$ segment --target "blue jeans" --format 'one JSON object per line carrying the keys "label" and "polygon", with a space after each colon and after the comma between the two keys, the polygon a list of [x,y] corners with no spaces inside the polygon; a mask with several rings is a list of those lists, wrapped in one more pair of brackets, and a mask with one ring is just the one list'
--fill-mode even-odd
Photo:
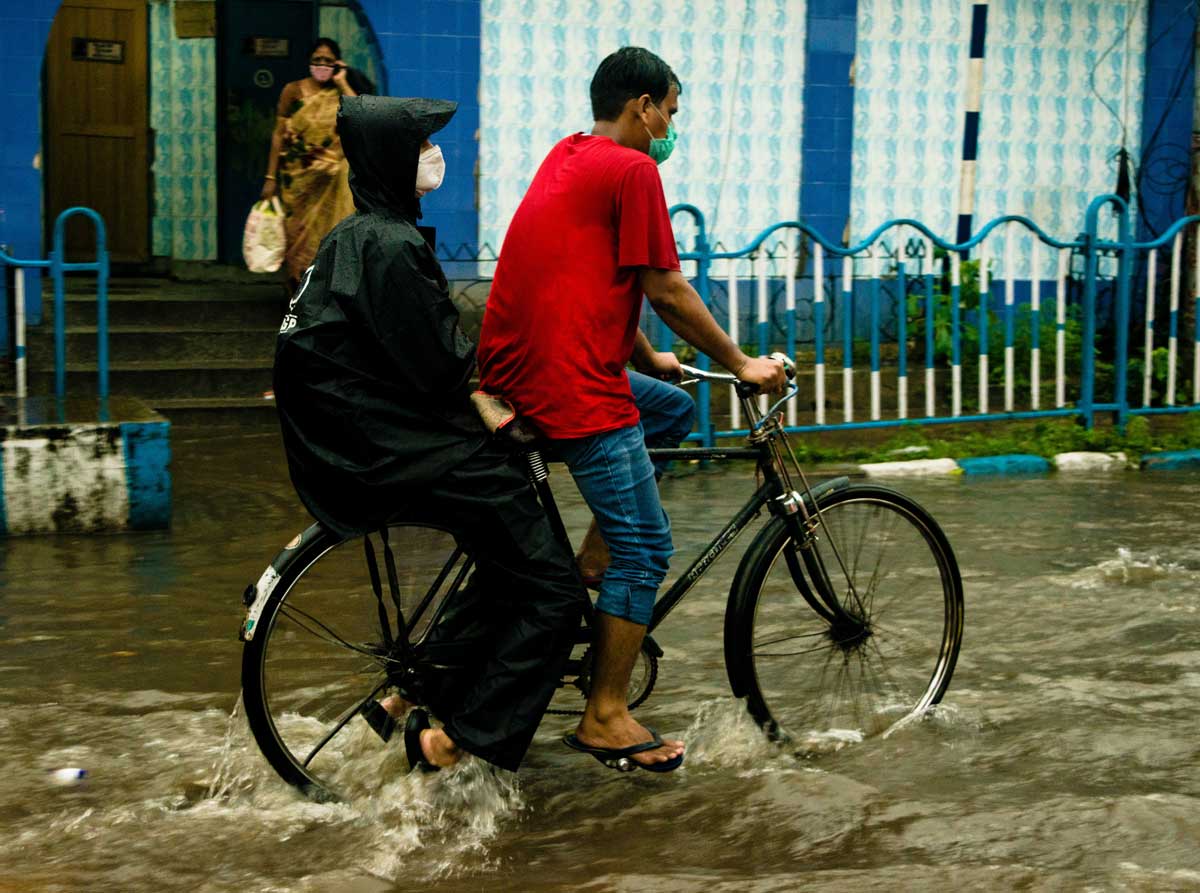
{"label": "blue jeans", "polygon": [[553,454],[564,460],[591,511],[611,555],[611,562],[604,575],[596,605],[598,611],[643,625],[648,624],[659,587],[665,577],[673,550],[669,521],[660,500],[656,481],[663,471],[651,463],[646,447],[676,447],[690,431],[694,405],[689,395],[678,388],[631,371],[630,383],[642,420],[635,425],[587,437],[554,441]]}
{"label": "blue jeans", "polygon": [[[627,372],[633,398],[639,410],[646,446],[652,448],[677,448],[691,431],[694,423],[695,403],[689,394],[681,388],[634,371]],[[654,460],[655,474],[660,479],[669,464],[669,460]]]}

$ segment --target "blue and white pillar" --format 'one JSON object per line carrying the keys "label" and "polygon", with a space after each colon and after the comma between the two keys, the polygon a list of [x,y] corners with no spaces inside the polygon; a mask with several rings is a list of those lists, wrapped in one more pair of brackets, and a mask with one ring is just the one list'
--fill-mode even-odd
{"label": "blue and white pillar", "polygon": [[987,1],[973,3],[969,61],[967,76],[962,155],[960,169],[960,187],[957,241],[961,243],[970,237],[974,210],[976,174],[984,57],[988,7]]}

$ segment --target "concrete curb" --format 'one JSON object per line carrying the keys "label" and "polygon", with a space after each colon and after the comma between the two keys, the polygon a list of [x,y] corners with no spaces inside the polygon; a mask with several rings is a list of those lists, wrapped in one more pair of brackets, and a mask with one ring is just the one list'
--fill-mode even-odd
{"label": "concrete curb", "polygon": [[164,529],[170,525],[171,499],[169,424],[165,419],[133,422],[87,422],[0,428],[0,535],[51,533],[91,533],[107,531]]}
{"label": "concrete curb", "polygon": [[1200,467],[1200,450],[1185,450],[1183,451],[1167,451],[1146,455],[1141,458],[1140,465],[1141,470],[1171,470]]}
{"label": "concrete curb", "polygon": [[1200,449],[1147,454],[1132,462],[1125,453],[1084,452],[1080,451],[1057,454],[1049,460],[1037,455],[1019,454],[984,457],[908,460],[839,466],[839,473],[874,478],[943,477],[949,475],[1044,475],[1055,471],[1063,473],[1090,473],[1135,470],[1171,470],[1200,468]]}

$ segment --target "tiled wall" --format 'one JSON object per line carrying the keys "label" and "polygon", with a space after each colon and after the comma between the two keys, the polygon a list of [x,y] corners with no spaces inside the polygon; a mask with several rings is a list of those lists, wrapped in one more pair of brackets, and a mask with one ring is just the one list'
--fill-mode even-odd
{"label": "tiled wall", "polygon": [[423,200],[424,224],[436,226],[438,242],[452,253],[464,244],[474,252],[479,224],[475,196],[475,168],[479,153],[480,0],[408,0],[402,3],[389,0],[360,0],[380,43],[391,96],[425,96],[457,100],[460,109],[446,128],[433,139],[441,146],[446,163],[446,176],[442,186]]}
{"label": "tiled wall", "polygon": [[[1141,0],[1045,3],[1040,0],[992,0],[989,8],[976,185],[976,226],[1005,213],[1029,216],[1053,236],[1072,238],[1081,227],[1087,206],[1095,196],[1116,190],[1118,167],[1113,159],[1121,143],[1123,121],[1128,130],[1129,148],[1135,153],[1139,144],[1146,6]],[[1020,237],[1014,257],[1018,277],[1027,277],[1030,255],[1029,239]],[[1004,235],[1000,235],[992,247],[996,274],[1003,273]],[[1053,276],[1049,252],[1042,252],[1042,278]]]}
{"label": "tiled wall", "polygon": [[[1145,34],[1145,4],[1135,0],[1045,3],[1041,0],[993,0],[989,5],[983,77],[974,219],[975,229],[995,217],[1008,213],[1028,215],[1054,236],[1074,237],[1091,197],[1115,189],[1118,170],[1111,158],[1119,146],[1123,120],[1131,135],[1130,148],[1138,146]],[[853,179],[853,235],[856,240],[890,217],[915,216],[947,238],[955,235],[971,0],[861,0],[859,7]],[[1021,275],[1027,275],[1029,248],[1025,239],[1015,255]],[[1002,256],[1003,235],[990,245],[993,257]]]}
{"label": "tiled wall", "polygon": [[211,260],[217,257],[217,198],[215,38],[176,38],[173,20],[174,0],[157,0],[150,5],[150,118],[155,133],[154,174],[155,203],[152,224],[152,254],[186,260]]}
{"label": "tiled wall", "polygon": [[803,174],[800,196],[800,212],[803,220],[831,241],[840,242],[849,217],[850,203],[854,89],[851,80],[857,33],[856,19],[858,0],[808,0],[806,80],[804,85]]}
{"label": "tiled wall", "polygon": [[857,242],[884,221],[897,217],[916,217],[944,236],[953,237],[957,212],[959,159],[961,154],[964,88],[970,29],[971,0],[860,0],[858,7],[857,54],[854,106],[853,169],[851,241]]}
{"label": "tiled wall", "polygon": [[[755,0],[735,4],[719,0],[681,0],[640,3],[629,0],[485,0],[483,9],[481,207],[480,239],[499,247],[510,219],[549,148],[565,136],[592,126],[588,87],[597,65],[608,54],[625,45],[641,45],[657,53],[679,74],[683,87],[678,145],[661,172],[668,203],[691,202],[707,215],[711,239],[730,247],[741,247],[769,223],[794,218],[799,201],[805,47],[805,3],[800,0]],[[689,231],[678,217],[676,237],[689,245]]]}

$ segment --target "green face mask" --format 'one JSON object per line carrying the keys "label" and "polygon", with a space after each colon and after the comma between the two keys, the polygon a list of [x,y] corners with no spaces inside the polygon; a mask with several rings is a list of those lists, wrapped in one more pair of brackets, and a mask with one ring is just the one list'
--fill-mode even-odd
{"label": "green face mask", "polygon": [[[646,128],[651,138],[648,151],[649,155],[655,163],[660,165],[668,159],[672,153],[676,143],[677,133],[673,125],[668,122],[666,138],[657,138]],[[652,106],[662,119],[666,121],[665,117],[656,106]]]}

